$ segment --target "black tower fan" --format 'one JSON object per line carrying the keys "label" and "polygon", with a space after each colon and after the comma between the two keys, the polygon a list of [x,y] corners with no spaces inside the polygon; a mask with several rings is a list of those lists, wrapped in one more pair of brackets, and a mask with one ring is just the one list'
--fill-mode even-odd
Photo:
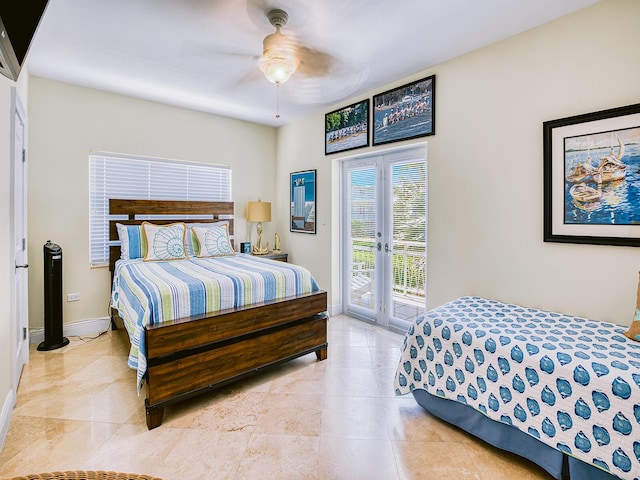
{"label": "black tower fan", "polygon": [[54,350],[62,347],[68,344],[69,340],[63,336],[62,291],[62,250],[60,246],[47,240],[47,242],[44,246],[44,340],[38,345],[37,350],[42,351]]}

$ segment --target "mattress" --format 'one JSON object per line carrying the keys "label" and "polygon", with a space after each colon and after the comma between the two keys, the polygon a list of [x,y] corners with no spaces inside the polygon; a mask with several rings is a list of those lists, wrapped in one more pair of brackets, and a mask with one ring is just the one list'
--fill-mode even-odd
{"label": "mattress", "polygon": [[428,312],[414,321],[407,334],[395,379],[396,394],[403,395],[420,388],[433,395],[467,405],[493,420],[513,427],[557,450],[624,479],[640,479],[640,344],[625,338],[622,326],[474,297],[463,297]]}
{"label": "mattress", "polygon": [[128,361],[129,366],[137,371],[139,389],[142,384],[147,365],[144,330],[146,326],[158,324],[181,318],[216,312],[319,291],[318,284],[308,270],[296,265],[248,255],[240,254],[231,256],[202,258],[192,258],[168,261],[148,262],[140,260],[119,260],[115,266],[110,306],[118,311],[129,334],[131,345]]}

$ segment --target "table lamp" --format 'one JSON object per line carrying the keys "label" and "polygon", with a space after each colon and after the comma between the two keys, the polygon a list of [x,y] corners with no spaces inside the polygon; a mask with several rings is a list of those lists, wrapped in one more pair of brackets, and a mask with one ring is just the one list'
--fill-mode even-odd
{"label": "table lamp", "polygon": [[265,247],[262,246],[262,222],[266,222],[271,221],[271,203],[259,200],[256,202],[248,202],[247,209],[247,221],[252,222],[257,222],[257,226],[258,240],[253,249],[252,253],[255,255],[269,254],[268,241]]}

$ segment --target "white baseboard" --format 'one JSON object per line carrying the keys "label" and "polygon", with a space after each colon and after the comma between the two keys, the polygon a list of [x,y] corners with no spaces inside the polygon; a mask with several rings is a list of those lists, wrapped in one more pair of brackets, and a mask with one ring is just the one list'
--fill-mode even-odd
{"label": "white baseboard", "polygon": [[0,412],[0,451],[2,450],[8,431],[13,410],[16,402],[16,398],[14,390],[10,389],[3,403],[2,409]]}
{"label": "white baseboard", "polygon": [[342,313],[343,309],[342,308],[342,304],[339,304],[335,305],[329,305],[328,308],[328,312],[330,317],[336,316]]}
{"label": "white baseboard", "polygon": [[[68,324],[63,324],[63,336],[94,336],[109,329],[110,325],[110,317],[100,317],[102,318],[89,319]],[[30,331],[30,343],[41,343],[44,339],[44,329],[39,329]]]}

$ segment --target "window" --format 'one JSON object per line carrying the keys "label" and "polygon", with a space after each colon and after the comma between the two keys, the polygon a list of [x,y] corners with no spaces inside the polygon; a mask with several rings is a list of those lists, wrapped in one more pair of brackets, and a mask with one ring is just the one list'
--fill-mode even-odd
{"label": "window", "polygon": [[108,215],[109,198],[134,199],[214,201],[231,201],[231,168],[226,166],[171,160],[149,158],[134,156],[94,152],[89,155],[90,191],[90,266],[102,266],[108,264],[109,252],[109,219],[118,219]]}

